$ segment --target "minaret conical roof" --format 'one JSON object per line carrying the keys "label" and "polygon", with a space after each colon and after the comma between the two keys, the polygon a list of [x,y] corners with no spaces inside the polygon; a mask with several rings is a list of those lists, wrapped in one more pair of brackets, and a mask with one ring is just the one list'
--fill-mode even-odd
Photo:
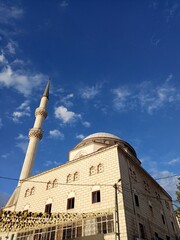
{"label": "minaret conical roof", "polygon": [[43,97],[47,97],[49,100],[49,92],[50,84],[50,80],[49,80],[46,86],[44,93],[43,92]]}

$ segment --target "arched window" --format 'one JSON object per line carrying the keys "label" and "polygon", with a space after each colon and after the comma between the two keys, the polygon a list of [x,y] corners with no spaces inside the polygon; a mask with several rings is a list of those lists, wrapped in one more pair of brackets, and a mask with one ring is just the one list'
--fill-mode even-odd
{"label": "arched window", "polygon": [[72,180],[72,175],[70,173],[67,177],[67,183],[68,183],[72,182],[73,178]]}
{"label": "arched window", "polygon": [[25,193],[25,197],[28,197],[30,194],[30,190],[28,188]]}
{"label": "arched window", "polygon": [[79,174],[80,173],[76,172],[74,174],[74,181],[80,180],[79,179]]}
{"label": "arched window", "polygon": [[50,190],[52,188],[52,184],[50,180],[47,184],[46,189],[46,190]]}
{"label": "arched window", "polygon": [[35,187],[32,187],[31,190],[30,195],[34,195],[35,191]]}
{"label": "arched window", "polygon": [[96,173],[95,168],[96,167],[92,166],[90,168],[90,176],[95,174]]}
{"label": "arched window", "polygon": [[57,187],[58,186],[58,182],[56,178],[53,182],[53,188]]}
{"label": "arched window", "polygon": [[103,169],[103,164],[100,163],[97,167],[97,172],[99,173],[103,172],[104,168]]}

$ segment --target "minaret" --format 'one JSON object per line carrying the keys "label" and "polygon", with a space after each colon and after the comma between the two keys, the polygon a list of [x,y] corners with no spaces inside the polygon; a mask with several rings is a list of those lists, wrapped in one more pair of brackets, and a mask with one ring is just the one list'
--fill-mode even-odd
{"label": "minaret", "polygon": [[44,121],[48,114],[46,108],[49,98],[49,93],[50,81],[48,81],[48,82],[43,95],[41,99],[39,107],[36,109],[35,113],[35,117],[36,117],[34,125],[32,129],[30,129],[29,134],[29,142],[26,154],[20,176],[19,181],[19,186],[21,183],[21,181],[31,176],[31,173],[35,157],[39,141],[42,139],[43,133],[42,126]]}

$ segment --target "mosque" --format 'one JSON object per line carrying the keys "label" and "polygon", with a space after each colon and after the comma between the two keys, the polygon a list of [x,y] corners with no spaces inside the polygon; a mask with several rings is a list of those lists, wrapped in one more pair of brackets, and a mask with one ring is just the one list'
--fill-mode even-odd
{"label": "mosque", "polygon": [[33,127],[29,133],[29,143],[19,179],[18,185],[0,215],[0,240],[8,239],[15,240],[63,240],[67,239],[88,240],[115,240],[162,239],[164,240],[177,239],[179,231],[178,226],[173,210],[171,197],[153,178],[142,166],[133,147],[127,142],[112,134],[102,132],[92,134],[85,138],[70,151],[67,163],[41,173],[32,176],[31,173],[39,141],[43,136],[42,126],[44,121],[47,116],[47,105],[49,98],[49,91],[50,83],[48,82],[40,102],[40,106],[36,109],[35,114],[36,119]]}

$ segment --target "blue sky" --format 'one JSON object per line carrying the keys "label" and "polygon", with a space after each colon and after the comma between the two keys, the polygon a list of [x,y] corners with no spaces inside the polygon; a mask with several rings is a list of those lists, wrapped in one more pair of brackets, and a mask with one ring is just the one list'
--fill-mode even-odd
{"label": "blue sky", "polygon": [[[163,1],[154,0],[150,1],[110,0],[73,1],[69,0],[8,1],[2,0],[0,5],[0,139],[0,176],[18,179],[23,162],[28,141],[27,135],[34,122],[34,112],[38,105],[48,79],[51,78],[51,85],[50,100],[48,106],[48,117],[43,126],[44,136],[39,145],[33,170],[33,174],[52,168],[67,161],[69,151],[84,137],[96,132],[108,132],[118,136],[132,145],[135,149],[143,167],[152,175],[157,178],[175,175],[180,173],[179,165],[180,161],[180,65],[180,2],[175,0]],[[10,195],[17,184],[17,181],[0,179],[0,199],[1,205]],[[177,181],[177,177],[171,177],[158,181],[175,199],[175,193]]]}

